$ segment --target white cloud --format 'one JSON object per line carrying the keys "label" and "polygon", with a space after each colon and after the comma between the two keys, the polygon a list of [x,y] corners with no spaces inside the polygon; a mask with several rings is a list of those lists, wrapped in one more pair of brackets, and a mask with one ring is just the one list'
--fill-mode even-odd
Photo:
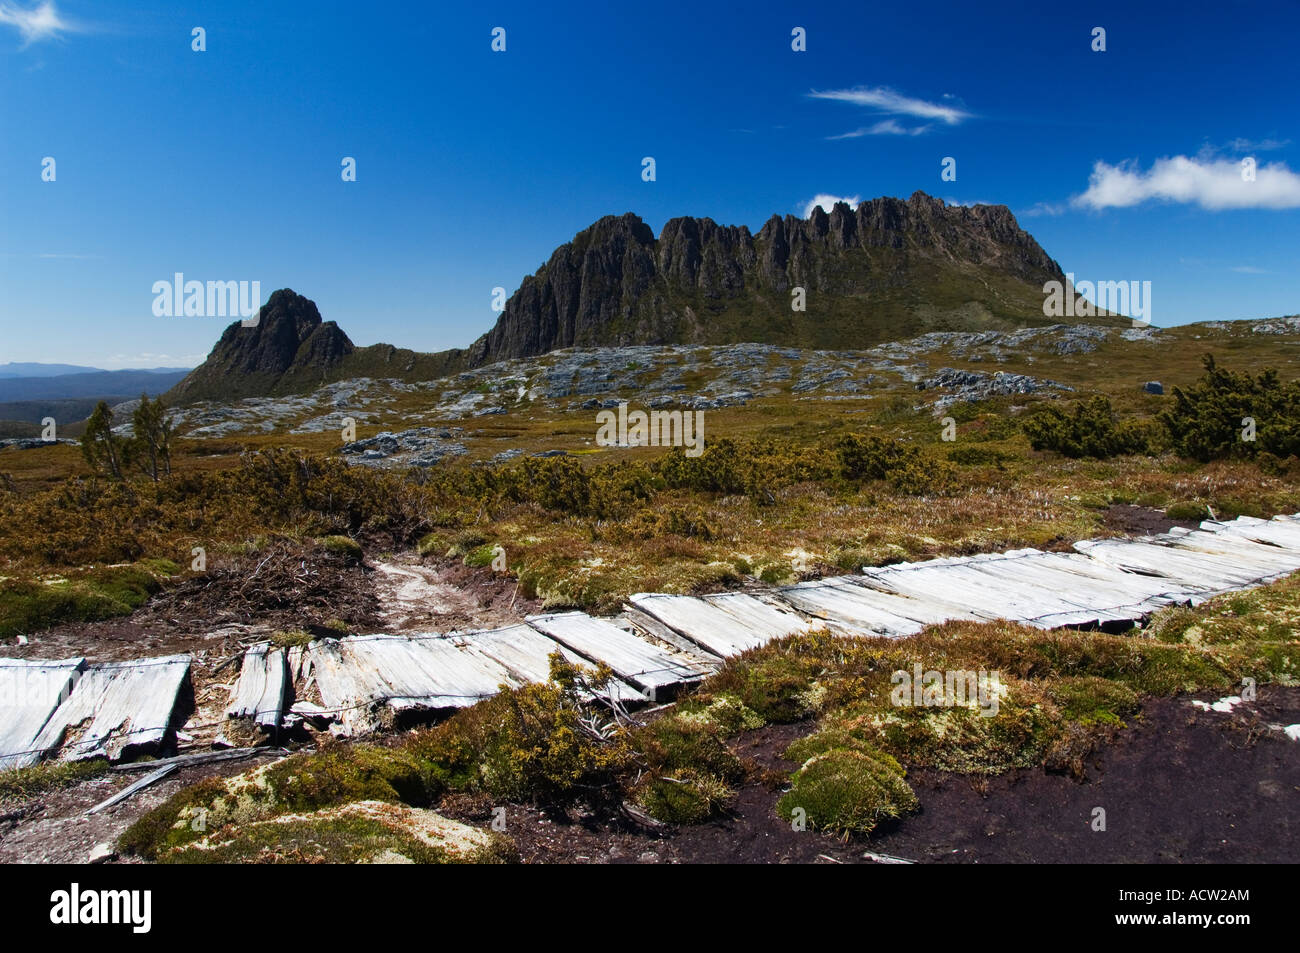
{"label": "white cloud", "polygon": [[1207,210],[1254,208],[1278,209],[1300,207],[1300,177],[1283,163],[1257,165],[1254,182],[1243,180],[1241,162],[1229,159],[1210,160],[1176,156],[1157,160],[1147,172],[1141,171],[1134,162],[1111,165],[1102,161],[1096,162],[1086,191],[1071,201],[1076,206],[1097,209],[1134,206],[1152,200],[1198,205]]}
{"label": "white cloud", "polygon": [[[923,119],[937,120],[954,126],[972,115],[953,105],[931,102],[903,95],[886,87],[856,87],[852,89],[809,92],[809,97],[844,102],[876,109],[887,114],[907,115]],[[946,95],[943,99],[955,99]]]}
{"label": "white cloud", "polygon": [[54,39],[66,32],[77,32],[80,28],[75,24],[62,18],[56,9],[52,0],[46,0],[32,8],[24,8],[10,2],[0,2],[0,23],[16,28],[22,35],[25,46],[46,39]]}
{"label": "white cloud", "polygon": [[1255,275],[1272,274],[1268,270],[1252,266],[1237,266],[1230,269],[1234,272],[1244,274]]}
{"label": "white cloud", "polygon": [[847,203],[851,209],[855,210],[860,203],[860,196],[843,197],[822,193],[817,195],[806,203],[803,210],[803,217],[807,219],[818,205],[829,214],[832,210],[834,205],[839,202]]}
{"label": "white cloud", "polygon": [[863,127],[843,134],[825,137],[829,140],[838,140],[856,138],[871,135],[907,135],[914,136],[922,134],[930,128],[930,124],[914,127],[904,127],[891,118],[879,122],[869,127]]}

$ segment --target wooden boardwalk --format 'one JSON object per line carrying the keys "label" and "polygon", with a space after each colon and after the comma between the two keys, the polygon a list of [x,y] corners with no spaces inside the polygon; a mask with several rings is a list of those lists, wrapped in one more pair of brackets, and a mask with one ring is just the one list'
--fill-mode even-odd
{"label": "wooden boardwalk", "polygon": [[[446,633],[382,634],[319,640],[304,649],[281,650],[263,642],[247,649],[227,710],[228,717],[249,719],[270,732],[304,717],[331,721],[331,731],[344,736],[379,730],[404,712],[430,713],[465,707],[502,690],[547,680],[553,653],[582,666],[603,663],[614,675],[599,691],[609,701],[623,705],[662,700],[705,677],[727,658],[785,636],[823,628],[842,636],[904,638],[929,625],[953,619],[1009,620],[1044,628],[1064,626],[1126,628],[1167,604],[1196,604],[1215,595],[1266,583],[1300,569],[1300,515],[1261,520],[1246,517],[1138,539],[1091,540],[1077,543],[1073,554],[1030,549],[905,563],[763,591],[696,596],[637,593],[617,618],[595,618],[580,612],[541,614],[504,628]],[[128,757],[134,751],[165,744],[188,680],[189,657],[174,657],[92,665],[79,658],[51,661],[0,659],[0,767],[22,767],[45,758]],[[321,706],[296,700],[312,685],[319,691]]]}

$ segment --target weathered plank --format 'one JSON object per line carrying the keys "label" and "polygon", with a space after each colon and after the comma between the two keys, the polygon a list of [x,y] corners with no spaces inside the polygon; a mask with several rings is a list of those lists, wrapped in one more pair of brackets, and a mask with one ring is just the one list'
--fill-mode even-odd
{"label": "weathered plank", "polygon": [[629,600],[632,606],[658,620],[715,655],[727,657],[761,646],[776,638],[809,631],[809,623],[796,614],[743,593],[731,593],[702,597],[642,593],[632,595]]}
{"label": "weathered plank", "polygon": [[831,630],[845,634],[899,637],[914,634],[927,625],[955,618],[974,618],[971,614],[956,606],[933,600],[923,600],[870,588],[855,577],[831,577],[780,588],[775,595],[799,611],[824,621]]}
{"label": "weathered plank", "polygon": [[161,780],[177,770],[179,765],[175,763],[169,763],[157,768],[147,775],[132,783],[108,798],[87,810],[86,814],[91,815],[106,809],[129,798],[139,791]]}
{"label": "weathered plank", "polygon": [[1164,543],[1141,540],[1091,540],[1074,543],[1076,550],[1094,559],[1128,571],[1160,576],[1173,580],[1177,585],[1197,592],[1196,599],[1223,592],[1247,587],[1274,578],[1276,574],[1263,574],[1255,567],[1244,567],[1236,560]]}
{"label": "weathered plank", "polygon": [[289,670],[284,649],[263,642],[251,646],[246,650],[239,677],[231,692],[231,702],[225,713],[230,718],[252,718],[261,728],[274,729],[278,727],[288,701],[290,688]]}
{"label": "weathered plank", "polygon": [[26,660],[5,658],[0,660],[0,769],[27,767],[39,761],[50,749],[37,747],[37,739],[50,717],[67,698],[86,667],[84,658],[56,660]]}
{"label": "weathered plank", "polygon": [[[557,652],[570,663],[591,667],[588,660],[529,625],[517,624],[489,630],[478,630],[452,634],[451,638],[462,650],[480,653],[503,666],[510,673],[512,687],[519,687],[525,684],[546,682],[550,676],[550,657]],[[624,704],[644,702],[647,698],[638,690],[620,679],[614,678],[603,690],[606,697]]]}
{"label": "weathered plank", "polygon": [[101,663],[88,666],[66,699],[51,716],[41,731],[34,746],[49,751],[60,747],[62,760],[79,760],[102,756],[114,761],[133,752],[162,742],[171,728],[172,717],[189,674],[191,661],[189,655],[176,655],[135,661]]}
{"label": "weathered plank", "polygon": [[[1022,568],[1005,576],[981,571],[979,557],[965,557],[866,569],[863,576],[873,585],[920,600],[937,600],[962,607],[974,616],[988,620],[997,619],[1019,621],[1045,626],[1050,623],[1040,621],[1059,616],[1070,621],[1079,608],[1062,599],[1050,590],[1034,584]],[[1023,560],[1029,558],[1027,554],[1017,557],[1002,557]]]}
{"label": "weathered plank", "polygon": [[1042,553],[1036,560],[1036,568],[1044,585],[1055,585],[1069,601],[1094,610],[1100,623],[1110,620],[1136,621],[1167,605],[1187,603],[1194,593],[1167,579],[1127,572],[1077,553],[1054,553]]}
{"label": "weathered plank", "polygon": [[1266,542],[1262,542],[1234,533],[1217,533],[1206,531],[1175,530],[1166,536],[1156,537],[1152,541],[1167,543],[1180,549],[1203,553],[1213,557],[1234,563],[1239,567],[1257,573],[1260,579],[1281,576],[1300,569],[1300,553]]}
{"label": "weathered plank", "polygon": [[671,695],[681,684],[701,679],[708,671],[682,654],[653,644],[604,620],[594,618],[580,612],[530,616],[526,620],[530,625],[593,662],[604,662],[616,674],[647,694],[651,700],[660,700]]}
{"label": "weathered plank", "polygon": [[273,756],[281,757],[290,753],[288,749],[267,747],[252,747],[199,752],[175,756],[163,759],[124,763],[112,767],[115,772],[135,772],[148,769],[154,769],[170,765],[180,767],[245,759],[254,757]]}
{"label": "weathered plank", "polygon": [[972,557],[968,567],[1002,585],[1012,587],[1032,600],[1037,614],[1021,617],[1015,620],[1044,628],[1099,625],[1113,623],[1131,623],[1151,612],[1150,598],[1136,596],[1126,587],[1090,580],[1081,575],[1063,572],[1049,554],[1028,548],[1001,554],[989,554]]}
{"label": "weathered plank", "polygon": [[1234,535],[1274,545],[1289,550],[1300,552],[1300,519],[1289,516],[1277,516],[1270,520],[1265,520],[1243,516],[1231,521],[1206,521],[1201,524],[1201,528],[1210,532]]}
{"label": "weathered plank", "polygon": [[315,678],[325,707],[338,715],[341,734],[376,730],[383,723],[378,711],[383,705],[398,711],[417,709],[435,711],[467,706],[499,692],[500,685],[511,683],[507,668],[479,654],[462,651],[445,636],[367,635],[313,642],[310,652]]}

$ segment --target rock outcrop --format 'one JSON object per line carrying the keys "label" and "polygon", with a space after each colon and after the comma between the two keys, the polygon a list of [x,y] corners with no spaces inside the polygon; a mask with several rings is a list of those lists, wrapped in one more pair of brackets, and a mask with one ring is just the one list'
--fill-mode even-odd
{"label": "rock outcrop", "polygon": [[[494,328],[468,350],[470,366],[576,346],[750,342],[834,348],[860,347],[935,330],[1008,329],[1049,323],[1042,315],[1043,283],[1066,280],[1059,266],[1018,223],[1006,206],[952,206],[918,191],[910,199],[878,198],[852,208],[840,202],[828,213],[817,207],[807,219],[772,216],[756,234],[743,226],[722,226],[707,218],[674,218],[665,224],[658,238],[637,215],[606,216],[556,250],[540,271],[525,278]],[[806,310],[796,310],[793,291],[804,288]]]}

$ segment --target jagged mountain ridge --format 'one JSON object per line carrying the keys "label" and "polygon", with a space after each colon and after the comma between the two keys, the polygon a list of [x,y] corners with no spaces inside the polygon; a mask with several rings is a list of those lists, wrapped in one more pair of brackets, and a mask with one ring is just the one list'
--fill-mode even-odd
{"label": "jagged mountain ridge", "polygon": [[[1006,206],[952,206],[918,191],[906,200],[879,197],[852,208],[840,202],[828,213],[817,207],[807,219],[773,216],[754,234],[745,226],[722,226],[707,218],[678,217],[667,222],[658,237],[637,215],[606,216],[557,249],[537,272],[524,278],[493,328],[466,349],[423,354],[383,344],[358,349],[334,322],[323,322],[314,303],[286,288],[271,294],[256,328],[228,327],[206,361],[167,395],[173,402],[298,393],[327,381],[364,376],[423,380],[508,359],[537,356],[563,347],[756,343],[829,349],[860,348],[934,331],[1008,330],[1054,323],[1042,314],[1044,282],[1065,280],[1061,268],[1019,224]],[[795,288],[804,288],[805,311],[791,307]],[[1115,326],[1124,320],[1104,315],[1088,322]]]}
{"label": "jagged mountain ridge", "polygon": [[[710,219],[676,218],[666,223],[658,239],[636,215],[607,216],[558,249],[538,272],[525,278],[494,328],[468,349],[471,365],[534,355],[565,346],[750,342],[834,348],[860,347],[935,330],[1003,329],[1052,323],[1041,314],[1043,283],[1065,278],[1059,265],[1022,229],[1006,206],[952,206],[917,191],[910,199],[880,198],[861,203],[855,210],[840,202],[828,213],[819,207],[806,219],[772,216],[756,234],[744,226],[720,226]],[[804,287],[807,311],[793,311],[791,291]]]}

